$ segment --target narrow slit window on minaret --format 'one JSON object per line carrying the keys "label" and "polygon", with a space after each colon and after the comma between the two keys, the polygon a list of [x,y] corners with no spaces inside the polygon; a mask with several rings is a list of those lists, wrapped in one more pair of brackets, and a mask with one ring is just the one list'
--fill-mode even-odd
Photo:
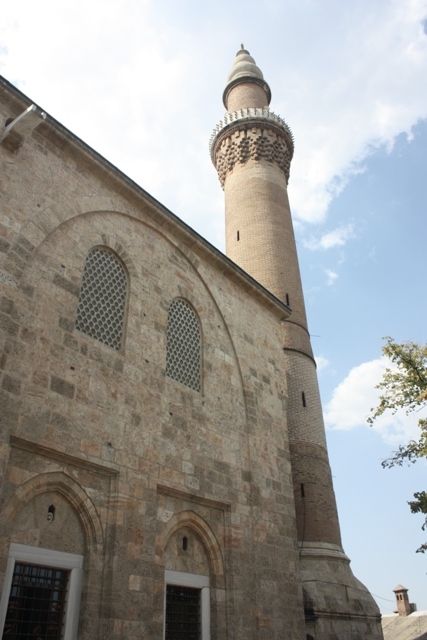
{"label": "narrow slit window on minaret", "polygon": [[301,497],[305,498],[303,497],[305,497],[305,492],[304,485],[302,482],[300,486],[301,490]]}
{"label": "narrow slit window on minaret", "polygon": [[305,392],[303,390],[302,395],[302,403],[303,407],[307,407]]}
{"label": "narrow slit window on minaret", "polygon": [[289,306],[290,304],[289,294],[287,292],[286,294],[286,305]]}
{"label": "narrow slit window on minaret", "polygon": [[240,239],[240,231],[237,231],[237,241],[241,240]]}

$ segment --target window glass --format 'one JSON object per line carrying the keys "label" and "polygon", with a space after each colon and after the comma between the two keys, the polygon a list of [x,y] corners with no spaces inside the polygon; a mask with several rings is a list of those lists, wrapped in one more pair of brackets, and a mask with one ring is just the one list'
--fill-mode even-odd
{"label": "window glass", "polygon": [[201,590],[189,587],[172,585],[167,585],[166,594],[166,607],[165,640],[201,640],[201,608],[200,604],[201,600]]}
{"label": "window glass", "polygon": [[4,629],[3,637],[10,637],[18,640],[32,638],[36,640],[40,638],[46,639],[59,640],[62,636],[65,599],[69,572],[64,570],[46,566],[37,566],[16,562],[14,569]]}

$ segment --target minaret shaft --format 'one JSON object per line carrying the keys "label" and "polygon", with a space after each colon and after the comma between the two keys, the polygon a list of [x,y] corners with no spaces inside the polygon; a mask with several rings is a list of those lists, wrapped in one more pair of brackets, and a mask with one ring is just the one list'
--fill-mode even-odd
{"label": "minaret shaft", "polygon": [[[235,168],[227,177],[225,192],[226,238],[226,253],[230,258],[254,277],[277,297],[293,309],[293,320],[307,327],[299,275],[295,270],[298,265],[286,186],[283,174],[277,166],[264,160],[249,160],[246,164]],[[251,183],[251,191],[247,189],[248,179]]]}
{"label": "minaret shaft", "polygon": [[242,166],[238,165],[228,175],[225,182],[226,234],[226,250],[228,256],[292,309],[292,317],[283,325],[283,343],[288,373],[288,427],[291,449],[299,539],[301,543],[319,541],[340,545],[341,541],[336,507],[327,453],[322,411],[315,366],[308,332],[302,288],[286,185],[283,174],[275,164],[261,160],[250,160]]}
{"label": "minaret shaft", "polygon": [[[283,345],[288,371],[288,427],[292,461],[298,535],[300,544],[319,541],[337,545],[341,544],[339,524],[327,452],[322,410],[314,360],[309,336],[294,232],[287,191],[287,183],[293,148],[292,140],[283,126],[268,121],[270,91],[263,79],[255,76],[252,83],[233,76],[223,95],[228,108],[230,103],[239,107],[235,119],[230,121],[217,138],[214,148],[214,160],[224,186],[226,225],[226,252],[228,256],[292,309],[292,317],[283,325]],[[248,88],[252,85],[255,90],[252,95]]]}
{"label": "minaret shaft", "polygon": [[268,97],[266,96],[266,92],[262,86],[249,82],[243,82],[233,88],[227,97],[227,109],[231,112],[250,106],[254,108],[261,108],[268,107]]}

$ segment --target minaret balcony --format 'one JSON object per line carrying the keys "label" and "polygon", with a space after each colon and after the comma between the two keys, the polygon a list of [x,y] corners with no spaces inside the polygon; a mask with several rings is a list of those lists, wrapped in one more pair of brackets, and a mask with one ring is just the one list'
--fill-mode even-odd
{"label": "minaret balcony", "polygon": [[262,108],[253,108],[249,107],[240,109],[232,112],[226,112],[223,118],[215,128],[210,138],[209,147],[212,160],[214,163],[214,150],[217,140],[230,129],[236,126],[240,129],[246,129],[256,125],[264,128],[279,129],[281,134],[285,136],[290,156],[292,159],[294,148],[294,140],[292,132],[285,120],[273,112],[268,107]]}

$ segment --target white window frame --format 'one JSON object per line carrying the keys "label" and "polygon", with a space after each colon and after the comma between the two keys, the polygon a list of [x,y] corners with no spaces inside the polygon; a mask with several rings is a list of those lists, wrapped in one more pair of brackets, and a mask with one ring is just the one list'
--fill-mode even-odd
{"label": "white window frame", "polygon": [[196,588],[201,590],[201,640],[210,640],[210,581],[209,576],[199,575],[169,570],[165,570],[165,586],[164,609],[164,628],[163,637],[165,640],[166,626],[166,593],[167,585],[173,585]]}
{"label": "white window frame", "polygon": [[24,545],[11,542],[2,595],[0,602],[0,637],[2,636],[6,617],[13,575],[16,562],[23,562],[29,564],[53,567],[70,571],[67,588],[67,600],[64,613],[64,628],[62,640],[77,640],[77,635],[81,594],[84,556]]}

